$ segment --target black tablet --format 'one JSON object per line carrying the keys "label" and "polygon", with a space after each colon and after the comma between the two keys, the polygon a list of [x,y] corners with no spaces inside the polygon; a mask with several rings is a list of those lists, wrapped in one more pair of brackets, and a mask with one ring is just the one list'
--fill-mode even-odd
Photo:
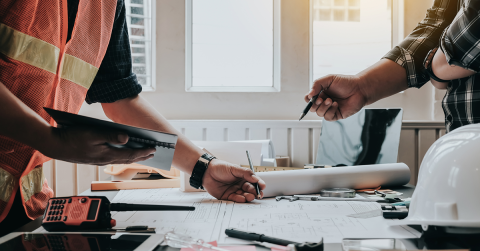
{"label": "black tablet", "polygon": [[62,127],[71,127],[78,126],[95,128],[100,130],[109,131],[120,131],[126,133],[129,137],[129,141],[124,145],[112,145],[110,146],[121,148],[133,148],[156,147],[157,150],[154,157],[146,161],[138,162],[144,165],[165,170],[170,170],[174,154],[176,144],[178,136],[174,134],[167,133],[141,128],[126,125],[98,119],[66,112],[56,110],[44,107],[44,110]]}
{"label": "black tablet", "polygon": [[163,235],[151,234],[153,235],[141,234],[123,234],[101,233],[12,233],[1,238],[0,240],[8,239],[0,244],[0,250],[5,251],[31,251],[35,250],[54,251],[60,250],[71,251],[129,251],[133,250],[138,251],[154,250],[163,240]]}

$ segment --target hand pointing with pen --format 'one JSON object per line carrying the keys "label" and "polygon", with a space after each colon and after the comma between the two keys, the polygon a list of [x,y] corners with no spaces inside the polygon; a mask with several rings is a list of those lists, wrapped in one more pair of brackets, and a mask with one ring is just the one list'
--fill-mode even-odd
{"label": "hand pointing with pen", "polygon": [[[360,88],[361,79],[357,76],[337,75],[328,75],[315,81],[310,92],[305,97],[305,101],[309,102],[311,98],[319,93],[321,93],[312,106],[310,110],[312,112],[316,112],[317,115],[328,121],[334,121],[346,118],[356,113],[367,103],[365,96]],[[321,94],[322,87],[324,91]]]}
{"label": "hand pointing with pen", "polygon": [[383,98],[399,93],[407,88],[406,72],[404,68],[396,63],[388,59],[382,59],[363,71],[355,75],[329,75],[315,80],[311,90],[305,97],[305,101],[309,102],[311,98],[319,93],[323,88],[323,91],[316,100],[315,104],[313,104],[310,110],[318,115],[328,121],[335,121],[340,119],[344,119],[356,113],[365,106],[373,103]]}

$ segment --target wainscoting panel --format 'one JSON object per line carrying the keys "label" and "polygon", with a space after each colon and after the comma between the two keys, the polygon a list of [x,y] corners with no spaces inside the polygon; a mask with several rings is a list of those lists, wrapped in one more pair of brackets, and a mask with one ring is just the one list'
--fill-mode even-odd
{"label": "wainscoting panel", "polygon": [[[79,193],[77,187],[77,182],[79,178],[77,175],[77,164],[74,164],[67,162],[55,160],[55,169],[56,183],[54,192],[56,197],[68,196],[75,195]],[[83,173],[82,175],[81,177],[83,177]],[[84,191],[79,191],[82,192]]]}
{"label": "wainscoting panel", "polygon": [[[171,122],[173,126],[192,140],[227,141],[244,140],[271,139],[274,145],[276,154],[280,156],[290,156],[292,166],[302,166],[306,163],[314,163],[316,155],[321,128],[321,120],[312,121],[268,120],[245,121],[223,120],[175,120]],[[410,184],[416,185],[419,168],[424,155],[434,141],[445,134],[444,122],[403,121],[399,150],[398,161],[406,163],[410,167],[412,176]],[[103,172],[104,167],[69,163],[62,161],[55,160],[44,163],[44,173],[50,186],[54,191],[56,196],[69,196],[78,194],[90,188],[91,181],[105,180],[110,177]]]}
{"label": "wainscoting panel", "polygon": [[411,121],[403,121],[399,150],[398,161],[407,164],[411,171],[411,177],[410,184],[416,185],[418,178],[418,174],[422,160],[425,154],[430,147],[437,139],[445,134],[445,126],[443,122]]}
{"label": "wainscoting panel", "polygon": [[[277,120],[248,120],[250,121],[234,120],[175,120],[170,122],[177,130],[184,133],[189,139],[196,140],[228,141],[245,140],[256,140],[271,139],[275,148],[276,155],[283,156],[290,156],[291,166],[302,166],[306,163],[314,162],[314,158],[316,155],[316,149],[321,128],[321,120],[305,121]],[[313,131],[317,134],[312,139]],[[223,138],[222,135],[228,135]]]}
{"label": "wainscoting panel", "polygon": [[416,129],[402,129],[400,137],[400,141],[398,157],[398,162],[402,162],[406,164],[410,169],[411,175],[410,184],[416,184],[417,180],[416,181],[416,176],[417,154],[416,136]]}
{"label": "wainscoting panel", "polygon": [[[80,193],[86,190],[90,189],[90,185],[92,181],[96,181],[99,180],[99,174],[98,170],[99,168],[98,166],[79,164],[77,164],[76,172],[77,182],[77,189],[78,193]],[[103,168],[102,171],[103,173]]]}
{"label": "wainscoting panel", "polygon": [[47,180],[49,186],[55,191],[56,181],[55,173],[55,169],[54,165],[55,161],[51,160],[43,164],[43,169],[44,175]]}

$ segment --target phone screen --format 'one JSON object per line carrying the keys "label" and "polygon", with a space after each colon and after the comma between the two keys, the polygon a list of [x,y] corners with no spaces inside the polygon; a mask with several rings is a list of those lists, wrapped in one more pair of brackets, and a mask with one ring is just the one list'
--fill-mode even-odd
{"label": "phone screen", "polygon": [[39,233],[25,234],[20,235],[1,244],[0,245],[0,250],[5,251],[20,251],[43,250],[47,251],[54,250],[77,251],[120,251],[135,250],[151,236],[149,235],[136,235],[124,234],[120,235],[104,234],[56,234],[48,233],[44,234]]}

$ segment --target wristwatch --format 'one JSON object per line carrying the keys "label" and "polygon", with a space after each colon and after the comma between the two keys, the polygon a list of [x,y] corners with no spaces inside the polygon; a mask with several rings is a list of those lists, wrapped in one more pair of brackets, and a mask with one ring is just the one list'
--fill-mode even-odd
{"label": "wristwatch", "polygon": [[205,153],[198,159],[196,163],[192,172],[192,174],[189,181],[191,186],[197,189],[203,189],[202,183],[204,175],[206,171],[211,160],[216,159],[216,157],[211,155],[207,153]]}
{"label": "wristwatch", "polygon": [[432,79],[433,79],[438,82],[450,82],[450,80],[444,80],[436,76],[433,72],[432,68],[432,64],[434,56],[438,49],[438,47],[435,48],[429,51],[423,63],[426,74]]}

